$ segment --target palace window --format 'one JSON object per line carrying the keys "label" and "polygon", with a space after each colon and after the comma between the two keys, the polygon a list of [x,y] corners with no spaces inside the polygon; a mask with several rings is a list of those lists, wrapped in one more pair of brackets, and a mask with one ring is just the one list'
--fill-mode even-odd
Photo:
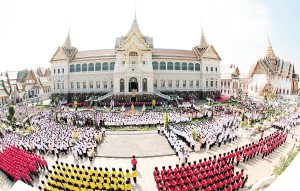
{"label": "palace window", "polygon": [[107,81],[104,81],[103,84],[105,90],[107,87]]}
{"label": "palace window", "polygon": [[166,70],[166,63],[164,62],[160,62],[160,70]]}
{"label": "palace window", "polygon": [[208,72],[208,67],[206,67],[206,72]]}
{"label": "palace window", "polygon": [[56,69],[54,69],[54,74],[55,76]]}
{"label": "palace window", "polygon": [[112,89],[114,84],[112,80],[111,82],[111,87]]}
{"label": "palace window", "polygon": [[70,65],[70,72],[74,72],[75,68],[74,70],[74,65]]}
{"label": "palace window", "polygon": [[93,81],[90,81],[89,84],[89,88],[91,88],[92,90],[93,86]]}
{"label": "palace window", "polygon": [[154,61],[156,62],[152,62],[153,68],[153,70],[158,70],[158,62]]}
{"label": "palace window", "polygon": [[183,87],[186,87],[186,80],[183,80]]}
{"label": "palace window", "polygon": [[190,87],[193,87],[193,80],[190,80]]}
{"label": "palace window", "polygon": [[79,90],[80,86],[80,82],[77,82],[77,87]]}
{"label": "palace window", "polygon": [[87,71],[87,64],[82,64],[82,71],[85,72]]}
{"label": "palace window", "polygon": [[165,80],[161,80],[161,87],[165,87]]}
{"label": "palace window", "polygon": [[104,62],[102,66],[102,70],[108,70],[108,63],[106,62]]}
{"label": "palace window", "polygon": [[182,63],[182,70],[187,70],[187,63],[183,62],[185,63]]}
{"label": "palace window", "polygon": [[64,68],[62,68],[62,74],[64,74]]}
{"label": "palace window", "polygon": [[135,64],[137,63],[134,61],[132,61],[133,66]]}
{"label": "palace window", "polygon": [[[53,83],[53,89],[55,89],[55,83]],[[28,89],[28,91],[29,91],[29,90]]]}
{"label": "palace window", "polygon": [[200,64],[198,63],[195,64],[195,69],[196,71],[200,71]]}
{"label": "palace window", "polygon": [[213,81],[211,81],[210,86],[213,87]]}
{"label": "palace window", "polygon": [[179,88],[179,82],[180,84],[179,80],[176,80],[176,88]]}
{"label": "palace window", "polygon": [[175,70],[180,70],[180,64],[181,63],[177,62],[175,64]]}
{"label": "palace window", "polygon": [[95,67],[95,71],[101,71],[101,63],[97,62],[99,63],[96,63]]}
{"label": "palace window", "polygon": [[167,69],[169,70],[173,70],[173,63],[172,62],[168,62],[167,65]]}
{"label": "palace window", "polygon": [[62,89],[64,89],[64,82],[62,82]]}
{"label": "palace window", "polygon": [[228,88],[230,88],[230,82],[228,82]]}
{"label": "palace window", "polygon": [[172,80],[168,80],[168,87],[171,88],[172,86]]}
{"label": "palace window", "polygon": [[86,89],[86,82],[83,82],[83,89]]}
{"label": "palace window", "polygon": [[58,69],[58,75],[60,73],[60,69]]}
{"label": "palace window", "polygon": [[122,61],[122,64],[125,65],[125,61]]}
{"label": "palace window", "polygon": [[94,63],[89,63],[89,66],[88,71],[94,71]]}
{"label": "palace window", "polygon": [[206,87],[208,87],[208,81],[206,81]]}
{"label": "palace window", "polygon": [[157,80],[154,80],[154,83],[153,85],[156,89],[157,87]]}
{"label": "palace window", "polygon": [[194,69],[194,64],[193,63],[189,63],[189,70],[193,71]]}
{"label": "palace window", "polygon": [[145,65],[145,61],[142,61],[142,64]]}
{"label": "palace window", "polygon": [[115,64],[115,62],[111,62],[110,65],[110,70],[114,70]]}
{"label": "palace window", "polygon": [[72,90],[74,87],[74,82],[71,82],[71,83],[72,84],[70,85]]}
{"label": "palace window", "polygon": [[213,73],[213,67],[211,67],[211,73]]}
{"label": "palace window", "polygon": [[199,87],[199,80],[197,80],[196,83],[196,87]]}
{"label": "palace window", "polygon": [[218,82],[216,80],[215,82],[215,86],[217,87],[218,86]]}
{"label": "palace window", "polygon": [[218,72],[217,66],[215,69],[216,73]]}
{"label": "palace window", "polygon": [[81,66],[82,65],[78,64],[76,66],[76,72],[81,72]]}
{"label": "palace window", "polygon": [[122,79],[124,78],[120,79],[120,92],[124,92],[124,79]]}
{"label": "palace window", "polygon": [[60,83],[58,81],[57,85],[57,89],[60,89]]}
{"label": "palace window", "polygon": [[100,88],[100,81],[96,81],[96,88]]}
{"label": "palace window", "polygon": [[143,80],[143,92],[147,92],[147,79],[145,77]]}

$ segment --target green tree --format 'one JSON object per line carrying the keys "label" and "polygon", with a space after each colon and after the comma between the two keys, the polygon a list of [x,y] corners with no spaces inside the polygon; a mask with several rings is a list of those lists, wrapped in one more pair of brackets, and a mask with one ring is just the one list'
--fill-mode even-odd
{"label": "green tree", "polygon": [[199,130],[195,129],[191,131],[191,134],[194,139],[195,140],[198,135],[198,131]]}

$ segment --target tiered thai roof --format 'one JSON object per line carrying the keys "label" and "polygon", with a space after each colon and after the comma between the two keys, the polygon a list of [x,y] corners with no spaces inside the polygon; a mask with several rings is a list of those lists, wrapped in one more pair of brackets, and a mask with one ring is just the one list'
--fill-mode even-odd
{"label": "tiered thai roof", "polygon": [[116,38],[115,49],[117,49],[131,36],[134,32],[149,48],[153,49],[153,37],[151,37],[143,35],[141,31],[137,22],[136,13],[135,14],[134,19],[130,29],[128,33],[120,38]]}

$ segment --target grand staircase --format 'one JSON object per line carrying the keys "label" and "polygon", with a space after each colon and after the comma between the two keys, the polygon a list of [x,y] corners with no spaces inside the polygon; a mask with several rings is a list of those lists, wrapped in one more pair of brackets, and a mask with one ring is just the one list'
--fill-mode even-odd
{"label": "grand staircase", "polygon": [[103,100],[107,98],[108,98],[114,94],[111,92],[102,96],[98,97],[98,101],[99,103]]}
{"label": "grand staircase", "polygon": [[158,92],[157,93],[155,90],[154,95],[158,96],[167,100],[170,100],[171,98],[171,97],[162,93]]}

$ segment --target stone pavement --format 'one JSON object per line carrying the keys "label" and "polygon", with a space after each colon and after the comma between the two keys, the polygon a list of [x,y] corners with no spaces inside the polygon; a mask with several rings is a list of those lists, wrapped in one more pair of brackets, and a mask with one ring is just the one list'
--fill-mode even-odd
{"label": "stone pavement", "polygon": [[[118,133],[107,134],[105,139],[98,148],[98,153],[95,155],[100,155],[106,152],[111,155],[120,156],[130,156],[134,154],[137,156],[147,155],[148,156],[161,153],[165,154],[172,153],[172,150],[164,137],[160,135],[156,134],[153,131],[149,133],[141,132],[141,135],[133,135],[132,132],[122,132],[123,134],[118,135]],[[297,127],[294,139],[291,138],[291,132],[288,136],[286,143],[285,143],[271,154],[262,160],[261,155],[244,163],[241,161],[239,165],[235,170],[245,169],[245,174],[250,175],[246,186],[250,186],[263,177],[270,176],[273,172],[274,165],[278,164],[280,157],[287,154],[287,152],[291,150],[300,131],[299,127]],[[133,191],[157,191],[155,182],[152,174],[155,166],[160,168],[171,164],[173,168],[179,161],[177,155],[170,155],[172,156],[155,157],[137,158],[138,163],[137,168],[138,173],[137,184],[133,184]],[[72,155],[60,155],[59,159],[52,155],[47,154],[45,157],[50,168],[57,161],[72,164],[77,164],[94,167],[107,167],[111,170],[112,167],[118,168],[122,167],[124,172],[127,168],[131,171],[132,166],[130,162],[131,158],[118,158],[96,157],[90,163],[87,157],[82,160],[76,161]],[[189,161],[192,161],[201,159],[221,153],[228,152],[236,148],[237,145],[242,146],[260,138],[260,134],[253,135],[249,140],[240,135],[236,141],[223,145],[219,148],[215,146],[207,154],[204,149],[199,150],[199,147],[196,147],[196,152],[190,153]],[[0,177],[4,182],[3,190],[7,191],[12,187],[13,183],[6,179],[3,173],[0,171]],[[40,181],[44,179],[45,171],[41,171],[40,178],[34,181],[34,187],[36,188],[41,185]],[[271,128],[264,132],[265,137],[275,131],[275,129]]]}

